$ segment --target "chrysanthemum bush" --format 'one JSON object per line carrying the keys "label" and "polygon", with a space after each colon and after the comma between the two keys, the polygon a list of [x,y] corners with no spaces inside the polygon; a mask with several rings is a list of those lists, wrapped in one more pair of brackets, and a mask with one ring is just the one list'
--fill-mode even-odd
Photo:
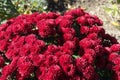
{"label": "chrysanthemum bush", "polygon": [[43,13],[35,13],[31,14],[21,15],[15,18],[13,18],[9,20],[5,23],[1,25],[0,26],[0,68],[1,72],[0,73],[0,80],[120,80],[120,45],[115,38],[105,33],[105,30],[101,27],[103,24],[101,20],[96,16],[90,15],[89,13],[85,12],[81,9],[73,9],[66,12],[62,15],[53,12]]}

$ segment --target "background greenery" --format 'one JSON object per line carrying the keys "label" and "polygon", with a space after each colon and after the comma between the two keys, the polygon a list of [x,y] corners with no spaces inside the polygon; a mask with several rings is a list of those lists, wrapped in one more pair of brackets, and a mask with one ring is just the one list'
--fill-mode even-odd
{"label": "background greenery", "polygon": [[54,11],[58,11],[61,12],[66,10],[67,9],[67,5],[68,3],[73,4],[71,3],[76,1],[74,0],[0,0],[0,24],[1,24],[6,21],[6,20],[19,15],[22,14],[29,14],[33,12],[37,12],[35,11],[40,12]]}
{"label": "background greenery", "polygon": [[0,24],[4,22],[6,20],[13,17],[17,16],[21,14],[28,14],[36,11],[41,12],[45,11],[47,7],[47,3],[46,0],[0,0]]}

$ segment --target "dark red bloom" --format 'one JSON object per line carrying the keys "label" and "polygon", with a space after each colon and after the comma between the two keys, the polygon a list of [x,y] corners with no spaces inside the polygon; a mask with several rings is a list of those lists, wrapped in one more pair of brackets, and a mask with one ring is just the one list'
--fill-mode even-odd
{"label": "dark red bloom", "polygon": [[80,57],[76,59],[76,64],[77,68],[79,71],[80,74],[84,68],[85,69],[89,64],[88,61],[84,58],[82,57]]}
{"label": "dark red bloom", "polygon": [[71,76],[73,76],[75,73],[75,66],[73,64],[70,64],[62,66],[63,70],[64,71],[66,75]]}
{"label": "dark red bloom", "polygon": [[16,36],[12,41],[11,45],[9,46],[13,49],[14,47],[15,49],[18,48],[22,47],[24,45],[25,41],[25,36]]}
{"label": "dark red bloom", "polygon": [[74,18],[72,15],[66,15],[62,17],[65,19],[67,19],[72,21]]}
{"label": "dark red bloom", "polygon": [[[97,68],[104,69],[107,64],[107,59],[103,57],[97,57],[96,59],[96,63],[95,63]],[[100,63],[101,63],[101,64],[100,65]]]}
{"label": "dark red bloom", "polygon": [[55,20],[53,19],[49,19],[45,20],[45,21],[48,26],[50,26],[50,28],[54,28],[56,25]]}
{"label": "dark red bloom", "polygon": [[47,18],[51,19],[55,19],[61,15],[53,12],[49,12],[48,14],[47,12]]}
{"label": "dark red bloom", "polygon": [[88,24],[87,20],[86,22],[86,17],[84,16],[79,17],[77,19],[77,23],[78,21],[79,25],[83,26],[87,26]]}
{"label": "dark red bloom", "polygon": [[22,45],[24,46],[20,48],[20,50],[19,55],[22,56],[28,56],[26,55],[30,54],[30,45],[26,44],[24,45]]}
{"label": "dark red bloom", "polygon": [[70,77],[70,80],[81,80],[81,76],[80,75],[76,75],[76,74],[72,77]]}
{"label": "dark red bloom", "polygon": [[60,49],[55,45],[50,45],[47,47],[47,51],[52,52],[50,53],[55,53]]}
{"label": "dark red bloom", "polygon": [[0,31],[0,40],[3,39],[4,39],[5,31]]}
{"label": "dark red bloom", "polygon": [[25,42],[29,44],[33,44],[36,40],[36,35],[32,34],[29,35],[25,37]]}
{"label": "dark red bloom", "polygon": [[87,18],[88,24],[91,26],[95,25],[95,19],[91,17],[89,18]]}
{"label": "dark red bloom", "polygon": [[96,57],[96,54],[94,50],[92,49],[86,49],[84,54],[83,57],[84,58],[90,63],[93,64]]}
{"label": "dark red bloom", "polygon": [[81,26],[80,29],[80,33],[83,34],[87,34],[89,32],[89,28],[86,26]]}
{"label": "dark red bloom", "polygon": [[57,65],[53,65],[49,67],[48,71],[45,76],[45,79],[43,80],[48,80],[46,79],[51,80],[55,80],[62,79],[63,75],[64,75],[60,66]]}
{"label": "dark red bloom", "polygon": [[[106,34],[104,36],[103,34],[103,39],[106,40],[107,40],[112,44],[118,44],[118,42],[116,38],[111,36],[112,35]],[[112,45],[107,44],[107,46],[111,46]]]}
{"label": "dark red bloom", "polygon": [[109,48],[114,52],[120,52],[120,44],[114,44]]}
{"label": "dark red bloom", "polygon": [[71,15],[75,17],[83,16],[85,13],[83,10],[84,9],[76,8],[78,9],[73,9],[65,13],[65,15]]}
{"label": "dark red bloom", "polygon": [[18,70],[21,76],[28,77],[33,71],[34,70],[33,67],[32,63],[28,62],[26,62],[22,63],[22,64],[18,66]]}
{"label": "dark red bloom", "polygon": [[98,56],[106,55],[104,48],[100,45],[98,45],[94,48],[96,53]]}
{"label": "dark red bloom", "polygon": [[48,66],[55,65],[59,62],[58,61],[57,57],[52,55],[48,55],[47,57],[46,55],[45,65]]}
{"label": "dark red bloom", "polygon": [[98,37],[99,36],[95,33],[90,33],[92,34],[88,34],[87,37],[93,40],[96,40]]}
{"label": "dark red bloom", "polygon": [[12,32],[14,32],[14,34],[17,34],[25,32],[25,27],[26,27],[24,23],[21,21],[17,21],[19,22],[16,22],[10,26],[12,26]]}
{"label": "dark red bloom", "polygon": [[3,66],[5,62],[5,61],[1,55],[0,58],[0,67],[4,67]]}
{"label": "dark red bloom", "polygon": [[7,25],[9,24],[5,23],[1,25],[0,26],[0,32],[6,30],[6,28],[9,26]]}
{"label": "dark red bloom", "polygon": [[74,28],[63,28],[62,31],[65,35],[65,33],[68,34],[75,35],[76,32],[75,32]]}
{"label": "dark red bloom", "polygon": [[20,57],[18,60],[17,64],[18,66],[18,71],[21,76],[26,78],[30,76],[30,74],[34,71],[34,67],[32,63],[31,64],[31,60],[27,57]]}
{"label": "dark red bloom", "polygon": [[101,27],[96,26],[92,26],[90,29],[90,33],[96,33],[100,36],[104,36],[105,34],[105,30]]}
{"label": "dark red bloom", "polygon": [[97,16],[93,16],[88,13],[83,11],[83,9],[78,8],[76,9],[68,10],[67,12],[63,13],[63,15],[53,12],[44,13],[40,13],[36,12],[32,14],[23,14],[17,17],[11,19],[7,21],[4,24],[0,25],[0,69],[1,71],[0,76],[0,80],[6,80],[10,79],[11,80],[29,80],[33,79],[38,80],[95,80],[106,79],[120,80],[120,45],[115,37],[110,36],[110,35],[105,33],[105,30],[101,27],[103,23]]}
{"label": "dark red bloom", "polygon": [[119,65],[120,63],[120,56],[117,57],[111,61],[116,65]]}
{"label": "dark red bloom", "polygon": [[36,15],[35,21],[38,22],[43,19],[47,19],[47,14],[46,13],[43,13]]}
{"label": "dark red bloom", "polygon": [[63,35],[64,40],[67,41],[72,40],[74,36],[74,35],[66,33],[66,34]]}
{"label": "dark red bloom", "polygon": [[95,73],[96,74],[93,66],[90,66],[86,67],[83,71],[83,76],[88,80],[96,80],[99,79],[94,77],[96,77]]}
{"label": "dark red bloom", "polygon": [[115,59],[119,56],[117,53],[112,53],[110,54],[108,59],[111,61]]}
{"label": "dark red bloom", "polygon": [[64,53],[60,51],[59,51],[55,53],[55,56],[59,57],[58,58],[63,55],[64,55]]}
{"label": "dark red bloom", "polygon": [[34,66],[37,66],[44,65],[45,57],[45,56],[41,54],[36,54],[38,55],[29,55],[29,57],[30,57],[32,61]]}
{"label": "dark red bloom", "polygon": [[8,45],[8,41],[5,39],[1,40],[0,41],[0,50],[1,52],[6,50]]}
{"label": "dark red bloom", "polygon": [[59,62],[61,66],[68,65],[73,63],[72,57],[70,55],[66,54],[65,54],[61,56],[60,55]]}
{"label": "dark red bloom", "polygon": [[6,80],[8,76],[11,75],[12,71],[13,73],[12,69],[14,68],[9,65],[7,65],[3,67],[2,72],[2,78],[3,76]]}
{"label": "dark red bloom", "polygon": [[119,72],[117,73],[119,74],[115,73],[113,74],[112,79],[115,80],[119,80],[120,79]]}
{"label": "dark red bloom", "polygon": [[113,69],[114,71],[119,72],[120,72],[120,64],[118,64],[114,66]]}
{"label": "dark red bloom", "polygon": [[68,28],[72,27],[72,21],[71,21],[67,19],[63,19],[60,23],[60,28]]}
{"label": "dark red bloom", "polygon": [[44,38],[45,37],[47,37],[54,34],[53,31],[54,33],[54,29],[51,29],[50,26],[46,25],[44,25],[40,27],[39,32],[40,36]]}
{"label": "dark red bloom", "polygon": [[103,24],[103,23],[97,16],[93,16],[93,18],[94,18],[96,23],[97,23],[98,26],[102,26]]}
{"label": "dark red bloom", "polygon": [[8,49],[6,53],[5,54],[8,59],[13,59],[15,57],[19,55],[19,49]]}
{"label": "dark red bloom", "polygon": [[67,41],[63,44],[63,48],[69,50],[73,50],[77,47],[74,46],[76,46],[74,42],[72,41]]}
{"label": "dark red bloom", "polygon": [[43,79],[44,80],[45,78],[45,76],[48,70],[46,66],[40,66],[42,67],[38,67],[38,69],[36,71],[36,76],[38,80]]}
{"label": "dark red bloom", "polygon": [[17,66],[15,65],[17,65],[18,57],[15,57],[11,63],[11,64],[4,66],[2,70],[2,76],[1,77],[5,80],[9,77],[7,76],[10,76],[13,72],[14,74],[15,69],[16,71]]}
{"label": "dark red bloom", "polygon": [[93,48],[96,44],[96,42],[88,38],[85,38],[80,41],[79,42],[79,46],[85,49],[86,48]]}
{"label": "dark red bloom", "polygon": [[56,25],[59,25],[63,18],[63,16],[60,16],[56,19],[55,20]]}

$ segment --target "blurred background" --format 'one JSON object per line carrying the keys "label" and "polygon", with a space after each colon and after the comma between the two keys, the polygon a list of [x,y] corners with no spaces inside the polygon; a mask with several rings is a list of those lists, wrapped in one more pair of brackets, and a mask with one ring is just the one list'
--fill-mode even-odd
{"label": "blurred background", "polygon": [[9,19],[17,16],[21,14],[30,14],[34,12],[50,12],[48,11],[58,12],[62,14],[63,13],[67,10],[75,8],[81,8],[93,15],[97,15],[103,22],[104,24],[103,28],[107,31],[105,32],[108,33],[117,38],[119,41],[120,43],[120,0],[0,0],[0,24],[4,23],[5,22]]}

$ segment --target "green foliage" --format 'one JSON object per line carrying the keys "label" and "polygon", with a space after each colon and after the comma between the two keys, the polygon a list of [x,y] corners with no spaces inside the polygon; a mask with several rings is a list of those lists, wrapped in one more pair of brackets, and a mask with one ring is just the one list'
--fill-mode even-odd
{"label": "green foliage", "polygon": [[107,13],[111,16],[113,21],[111,21],[111,23],[114,27],[115,26],[119,28],[120,26],[120,22],[118,22],[120,19],[120,12],[119,8],[120,4],[120,0],[116,0],[116,2],[115,2],[112,0],[110,0],[110,2],[111,6],[107,7],[106,5],[104,8],[104,9],[106,12]]}
{"label": "green foliage", "polygon": [[117,3],[120,4],[120,0],[117,0]]}
{"label": "green foliage", "polygon": [[75,2],[75,0],[0,0],[0,24],[13,17],[15,17],[21,14],[30,14],[34,12],[42,12],[51,11],[49,10],[54,11],[59,11],[61,12],[66,10],[65,2],[67,4]]}
{"label": "green foliage", "polygon": [[10,18],[13,17],[17,16],[19,14],[15,7],[12,3],[11,0],[0,0],[0,23],[5,20]]}
{"label": "green foliage", "polygon": [[73,59],[74,57],[75,59],[81,57],[78,55],[72,55]]}
{"label": "green foliage", "polygon": [[20,14],[27,14],[38,11],[38,12],[42,12],[46,10],[47,4],[46,0],[12,0],[13,3]]}
{"label": "green foliage", "polygon": [[112,4],[111,7],[106,7],[104,8],[107,13],[110,14],[116,18],[116,17],[120,16],[120,12],[118,8],[118,5],[116,4]]}
{"label": "green foliage", "polygon": [[112,71],[105,69],[96,69],[96,71],[100,77],[100,80],[112,80],[111,74],[114,73]]}
{"label": "green foliage", "polygon": [[42,12],[46,11],[47,5],[47,4],[46,0],[0,0],[0,24],[4,22],[6,20],[19,15],[20,14],[30,14],[30,13],[38,11],[38,12]]}

